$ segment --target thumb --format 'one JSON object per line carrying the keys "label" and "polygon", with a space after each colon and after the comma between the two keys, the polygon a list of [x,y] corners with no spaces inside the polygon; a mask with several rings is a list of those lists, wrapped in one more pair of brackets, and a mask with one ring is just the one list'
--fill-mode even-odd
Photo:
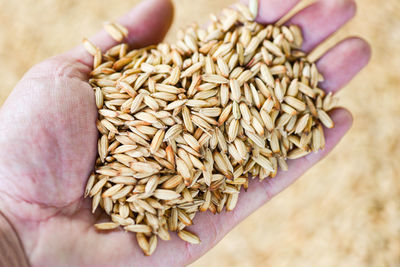
{"label": "thumb", "polygon": [[[158,43],[163,40],[173,20],[173,3],[169,0],[143,0],[126,14],[117,21],[127,28],[129,33],[125,40],[130,46],[132,48],[138,48]],[[92,67],[93,57],[85,49],[82,44],[60,56],[74,60],[83,63],[88,66]],[[104,29],[99,32],[89,40],[104,51],[117,44],[117,42],[108,35]]]}

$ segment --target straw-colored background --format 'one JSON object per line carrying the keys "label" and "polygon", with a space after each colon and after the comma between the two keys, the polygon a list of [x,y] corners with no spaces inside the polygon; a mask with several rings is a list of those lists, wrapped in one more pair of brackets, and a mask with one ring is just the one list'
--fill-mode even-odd
{"label": "straw-colored background", "polygon": [[[332,154],[309,172],[293,186],[248,218],[211,251],[191,266],[276,266],[400,266],[400,260],[400,47],[400,0],[358,0],[358,14],[328,45],[348,35],[359,35],[371,42],[373,51],[372,63],[340,94],[343,104],[353,112],[355,117],[354,127]],[[103,21],[116,18],[135,4],[138,0],[67,0],[22,0],[18,1],[0,0],[0,78],[1,82],[0,105],[18,80],[28,68],[39,61],[73,47],[81,41],[82,37],[95,33]],[[173,29],[167,40],[172,40],[177,29],[195,20],[201,22],[206,21],[207,15],[233,2],[232,0],[215,1],[209,0],[176,0],[176,13]]]}

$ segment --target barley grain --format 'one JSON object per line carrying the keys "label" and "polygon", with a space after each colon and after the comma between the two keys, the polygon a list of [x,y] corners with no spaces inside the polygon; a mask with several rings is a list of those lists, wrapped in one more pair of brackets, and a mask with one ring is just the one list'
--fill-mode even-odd
{"label": "barley grain", "polygon": [[178,236],[183,240],[189,243],[194,244],[200,244],[201,242],[199,238],[194,234],[186,230],[181,230],[179,231],[178,232]]}
{"label": "barley grain", "polygon": [[105,223],[99,223],[94,225],[96,229],[101,230],[112,230],[118,227],[119,225],[119,224],[112,222],[109,222]]}
{"label": "barley grain", "polygon": [[[328,128],[335,126],[327,113],[336,105],[337,99],[318,88],[318,83],[323,80],[316,65],[308,61],[305,53],[300,50],[303,40],[300,29],[296,26],[263,26],[253,21],[258,13],[258,0],[250,0],[248,7],[240,4],[234,9],[224,11],[222,17],[212,16],[212,22],[206,30],[195,25],[179,32],[175,45],[163,44],[129,51],[127,44],[118,44],[102,54],[100,49],[84,38],[83,46],[95,58],[89,82],[93,88],[99,117],[96,124],[100,134],[98,142],[98,156],[94,172],[88,180],[84,195],[92,197],[92,213],[100,205],[111,218],[112,223],[96,224],[98,230],[116,229],[120,224],[128,231],[137,233],[137,240],[145,255],[151,255],[156,249],[158,237],[165,241],[170,239],[169,231],[178,231],[178,235],[187,242],[200,243],[199,238],[183,229],[191,223],[197,212],[209,210],[214,213],[233,210],[237,204],[240,190],[248,187],[248,175],[258,176],[260,180],[276,177],[278,169],[287,170],[286,158],[295,159],[324,148],[325,144],[323,125]],[[116,22],[104,24],[107,31],[117,41],[128,37],[128,30]]]}

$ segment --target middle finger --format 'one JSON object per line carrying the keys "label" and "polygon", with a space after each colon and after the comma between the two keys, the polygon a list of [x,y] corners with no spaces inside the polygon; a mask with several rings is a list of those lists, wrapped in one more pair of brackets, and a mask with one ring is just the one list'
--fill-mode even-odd
{"label": "middle finger", "polygon": [[286,24],[291,24],[298,25],[302,29],[304,41],[302,48],[302,51],[309,52],[330,36],[354,16],[356,11],[356,3],[352,0],[321,0],[296,13]]}

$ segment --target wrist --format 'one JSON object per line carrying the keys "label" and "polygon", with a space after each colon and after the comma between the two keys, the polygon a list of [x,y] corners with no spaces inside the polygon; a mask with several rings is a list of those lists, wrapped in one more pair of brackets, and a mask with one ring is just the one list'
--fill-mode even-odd
{"label": "wrist", "polygon": [[17,233],[13,227],[10,222],[0,210],[0,266],[15,266],[28,267],[29,265],[24,249]]}

